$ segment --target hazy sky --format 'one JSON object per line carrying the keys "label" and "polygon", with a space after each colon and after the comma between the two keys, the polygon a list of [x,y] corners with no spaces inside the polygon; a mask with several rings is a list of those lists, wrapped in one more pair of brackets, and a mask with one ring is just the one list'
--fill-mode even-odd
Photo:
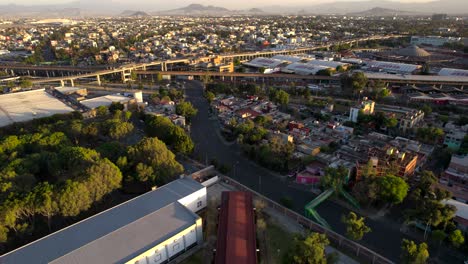
{"label": "hazy sky", "polygon": [[[182,7],[192,3],[197,3],[207,5],[214,5],[229,8],[233,8],[242,9],[246,7],[280,5],[286,5],[290,6],[297,5],[310,5],[320,3],[339,1],[363,1],[361,0],[270,0],[266,1],[258,0],[238,0],[234,1],[218,0],[142,0],[105,0],[119,3],[141,5],[154,6],[156,10],[158,6],[162,9],[169,7]],[[12,3],[16,4],[31,5],[56,4],[62,4],[76,1],[85,2],[100,2],[103,0],[0,0],[0,4],[8,4]],[[397,0],[394,2],[428,2],[432,0]]]}

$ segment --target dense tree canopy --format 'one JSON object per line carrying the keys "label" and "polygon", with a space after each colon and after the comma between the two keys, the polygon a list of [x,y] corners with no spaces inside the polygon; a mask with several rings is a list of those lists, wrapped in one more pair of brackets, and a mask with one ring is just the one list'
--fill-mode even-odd
{"label": "dense tree canopy", "polygon": [[285,263],[304,264],[320,264],[333,263],[332,259],[335,257],[331,254],[327,256],[325,252],[325,248],[329,245],[329,241],[325,234],[313,233],[304,238],[300,237],[296,237],[293,243],[294,243],[292,251],[286,255]]}
{"label": "dense tree canopy", "polygon": [[406,196],[409,189],[409,187],[405,180],[399,177],[389,175],[378,178],[380,179],[378,181],[379,191],[379,195],[382,200],[388,203],[393,204],[398,204],[402,202]]}
{"label": "dense tree canopy", "polygon": [[162,141],[157,138],[145,138],[137,144],[128,149],[128,162],[130,167],[134,167],[137,174],[136,176],[140,178],[147,178],[147,180],[153,184],[165,182],[173,176],[183,172],[183,167],[175,160],[175,156],[166,146]]}
{"label": "dense tree canopy", "polygon": [[191,139],[184,130],[180,127],[172,123],[170,119],[160,116],[147,115],[145,118],[146,130],[148,135],[153,137],[157,137],[165,143],[173,148],[177,152],[183,154],[188,154],[193,151],[194,145]]}
{"label": "dense tree canopy", "polygon": [[325,188],[333,188],[337,194],[340,190],[343,186],[343,185],[347,183],[348,178],[348,171],[345,167],[341,166],[337,168],[328,167],[325,171],[325,175],[321,178],[321,185]]}
{"label": "dense tree canopy", "polygon": [[179,102],[176,106],[176,113],[183,116],[189,120],[190,120],[190,118],[196,115],[198,111],[197,110],[190,102],[181,101],[183,102]]}
{"label": "dense tree canopy", "polygon": [[443,130],[441,128],[435,127],[424,127],[416,129],[418,130],[416,134],[418,139],[426,143],[435,144],[444,134]]}
{"label": "dense tree canopy", "polygon": [[355,72],[351,77],[352,83],[352,87],[354,92],[358,92],[364,90],[365,86],[366,87],[368,80],[368,79],[364,73],[362,72]]}
{"label": "dense tree canopy", "polygon": [[454,216],[456,209],[451,205],[443,204],[441,201],[452,196],[448,191],[443,190],[438,187],[433,188],[430,186],[434,185],[437,179],[432,172],[424,171],[420,175],[420,180],[418,185],[412,191],[408,197],[407,202],[408,209],[404,213],[408,221],[420,221],[426,224],[434,226],[442,225],[443,228]]}
{"label": "dense tree canopy", "polygon": [[[95,119],[82,120],[80,115],[74,114],[45,118],[0,129],[0,242],[10,242],[29,234],[40,235],[47,229],[51,232],[57,224],[60,226],[71,221],[55,221],[65,218],[75,221],[89,214],[88,209],[104,200],[107,196],[131,182],[150,184],[163,184],[184,170],[176,160],[175,156],[162,141],[155,138],[145,138],[135,145],[126,145],[129,137],[138,138],[133,131],[132,114],[115,105],[110,112],[106,107],[98,109],[99,113]],[[183,130],[164,119],[168,127],[161,130],[169,132],[167,138],[175,142],[173,146],[177,151],[187,153],[193,149],[193,143]],[[41,224],[49,228],[40,228]],[[96,149],[88,148],[96,145]]]}

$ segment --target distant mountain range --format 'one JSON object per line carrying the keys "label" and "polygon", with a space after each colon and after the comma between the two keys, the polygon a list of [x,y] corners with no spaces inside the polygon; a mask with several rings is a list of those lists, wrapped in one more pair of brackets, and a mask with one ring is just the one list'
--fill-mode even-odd
{"label": "distant mountain range", "polygon": [[[163,6],[154,4],[144,4],[126,3],[121,1],[117,2],[113,0],[78,0],[74,2],[52,5],[37,5],[31,6],[11,4],[4,5],[0,5],[0,16],[16,18],[19,17],[79,17],[103,15],[126,16],[166,15],[240,15],[244,14],[249,15],[255,14],[259,15],[264,14],[299,14],[303,15],[312,14],[334,14],[343,15],[348,14],[366,16],[378,16],[424,14],[442,13],[462,15],[468,14],[468,0],[437,0],[432,2],[422,3],[403,3],[385,0],[376,0],[349,2],[351,1],[340,1],[323,4],[314,4],[298,6],[285,5],[269,6],[265,6],[242,10],[232,10],[222,7],[209,5],[191,4],[185,7],[173,9],[166,8]],[[164,2],[165,6],[170,6],[171,2]],[[145,10],[145,12],[139,11],[132,10]]]}
{"label": "distant mountain range", "polygon": [[404,16],[417,15],[422,13],[415,12],[405,11],[391,9],[376,7],[365,11],[359,12],[349,13],[345,15],[351,16],[372,17],[377,17],[396,16]]}
{"label": "distant mountain range", "polygon": [[217,15],[215,14],[221,15],[225,15],[231,13],[232,11],[226,8],[209,5],[210,6],[206,6],[199,4],[191,4],[187,6],[182,8],[181,8],[164,11],[160,11],[152,13],[158,15]]}
{"label": "distant mountain range", "polygon": [[338,1],[333,2],[313,5],[292,7],[284,6],[278,6],[262,7],[263,10],[270,13],[293,12],[298,12],[312,14],[344,14],[362,12],[376,8],[390,9],[400,11],[417,10],[417,13],[422,14],[444,13],[451,14],[468,14],[468,0],[440,0],[424,3],[419,2],[411,3],[404,3],[385,0],[353,1]]}
{"label": "distant mountain range", "polygon": [[144,17],[151,16],[145,12],[141,11],[128,10],[124,10],[119,16],[124,17]]}

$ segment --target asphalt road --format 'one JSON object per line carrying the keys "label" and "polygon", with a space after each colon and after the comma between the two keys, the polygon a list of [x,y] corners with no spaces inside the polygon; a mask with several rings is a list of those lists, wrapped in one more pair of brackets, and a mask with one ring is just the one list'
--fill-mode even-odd
{"label": "asphalt road", "polygon": [[[278,177],[273,173],[266,169],[254,163],[243,155],[236,144],[230,145],[226,145],[217,133],[218,126],[215,121],[209,119],[209,104],[203,96],[203,88],[201,83],[194,81],[186,82],[186,92],[187,100],[191,102],[198,110],[198,114],[192,119],[191,134],[195,144],[195,156],[203,160],[209,161],[215,159],[222,164],[227,164],[231,166],[230,176],[247,186],[278,202],[283,197],[288,197],[292,200],[294,205],[293,210],[301,214],[305,213],[303,207],[315,197],[311,192],[295,187],[287,182],[286,179]],[[399,230],[400,225],[384,220],[373,220],[367,219],[367,224],[372,228],[372,232],[365,235],[362,244],[384,256],[396,262],[399,262],[401,240],[405,237]],[[319,213],[332,227],[334,231],[344,235],[345,228],[341,221],[341,216],[350,212],[347,209],[335,203],[329,201],[325,201],[316,209]]]}

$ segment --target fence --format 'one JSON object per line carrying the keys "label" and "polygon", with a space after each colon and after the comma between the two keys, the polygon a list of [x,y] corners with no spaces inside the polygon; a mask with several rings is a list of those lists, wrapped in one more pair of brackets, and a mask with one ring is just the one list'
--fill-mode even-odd
{"label": "fence", "polygon": [[234,180],[225,176],[221,176],[220,180],[234,187],[239,190],[251,192],[255,198],[259,199],[267,206],[292,219],[303,226],[315,232],[326,234],[331,243],[340,250],[346,252],[351,252],[361,259],[373,264],[393,264],[394,262],[367,248],[339,234],[332,231],[293,211],[287,208],[256,192]]}

